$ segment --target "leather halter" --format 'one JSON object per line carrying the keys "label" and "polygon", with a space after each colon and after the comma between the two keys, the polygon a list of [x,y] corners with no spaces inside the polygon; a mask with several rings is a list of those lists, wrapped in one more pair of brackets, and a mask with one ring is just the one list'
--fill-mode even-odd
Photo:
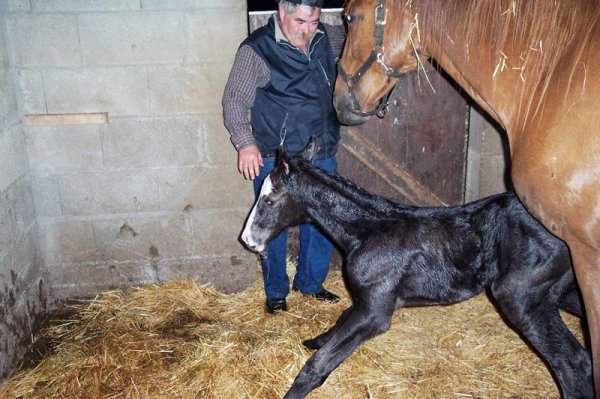
{"label": "leather halter", "polygon": [[375,10],[375,43],[369,56],[353,76],[345,72],[340,62],[338,65],[338,73],[347,85],[353,108],[352,112],[362,116],[369,116],[376,115],[381,118],[384,116],[389,105],[389,101],[398,86],[397,84],[384,100],[373,111],[363,111],[354,91],[354,87],[375,61],[380,65],[387,76],[395,78],[399,78],[403,75],[385,64],[384,59],[384,50],[383,39],[385,26],[387,22],[387,10],[385,7],[385,0],[378,0]]}

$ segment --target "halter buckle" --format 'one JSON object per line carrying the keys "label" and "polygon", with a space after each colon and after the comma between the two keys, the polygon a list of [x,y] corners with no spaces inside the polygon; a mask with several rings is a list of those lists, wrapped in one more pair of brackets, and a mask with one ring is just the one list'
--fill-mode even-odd
{"label": "halter buckle", "polygon": [[384,8],[384,6],[383,2],[381,2],[376,6],[375,11],[375,24],[378,25],[386,25],[387,21],[387,9]]}

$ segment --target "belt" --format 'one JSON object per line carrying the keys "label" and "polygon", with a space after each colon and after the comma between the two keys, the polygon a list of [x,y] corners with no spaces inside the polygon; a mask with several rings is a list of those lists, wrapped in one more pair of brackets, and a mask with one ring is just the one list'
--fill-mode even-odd
{"label": "belt", "polygon": [[[317,154],[315,158],[318,159],[324,159],[332,157],[334,157],[337,149],[336,146],[333,148],[331,148],[325,151],[326,150],[321,149]],[[261,154],[263,158],[268,158],[275,157],[277,153],[277,150],[269,150],[265,151],[261,151]]]}

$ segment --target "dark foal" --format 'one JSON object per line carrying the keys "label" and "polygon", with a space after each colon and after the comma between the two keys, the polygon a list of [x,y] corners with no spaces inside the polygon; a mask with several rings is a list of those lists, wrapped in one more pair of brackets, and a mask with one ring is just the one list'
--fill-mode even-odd
{"label": "dark foal", "polygon": [[317,349],[304,366],[284,398],[302,398],[323,383],[332,371],[365,341],[389,329],[394,311],[400,307],[451,304],[471,298],[487,289],[508,321],[548,364],[565,398],[593,398],[590,357],[563,322],[558,312],[559,307],[581,317],[583,311],[566,246],[529,215],[514,194],[503,194],[455,207],[424,208],[403,206],[367,193],[346,179],[323,171],[309,164],[316,150],[312,141],[299,157],[290,158],[280,152],[277,167],[266,180],[241,237],[250,249],[261,252],[269,240],[285,228],[307,222],[315,223],[332,238],[346,255],[344,270],[347,286],[353,302],[330,330],[304,343],[309,349]]}

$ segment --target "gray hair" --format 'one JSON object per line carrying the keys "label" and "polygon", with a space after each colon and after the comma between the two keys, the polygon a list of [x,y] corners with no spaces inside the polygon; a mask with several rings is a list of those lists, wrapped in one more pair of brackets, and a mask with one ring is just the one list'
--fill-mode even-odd
{"label": "gray hair", "polygon": [[292,14],[298,6],[298,4],[293,3],[289,1],[284,0],[280,0],[280,4],[283,8],[285,15]]}
{"label": "gray hair", "polygon": [[[284,11],[285,15],[292,14],[300,4],[293,3],[290,1],[284,0],[280,0],[279,3],[283,8],[283,13]],[[318,7],[310,6],[311,9],[316,8]]]}

